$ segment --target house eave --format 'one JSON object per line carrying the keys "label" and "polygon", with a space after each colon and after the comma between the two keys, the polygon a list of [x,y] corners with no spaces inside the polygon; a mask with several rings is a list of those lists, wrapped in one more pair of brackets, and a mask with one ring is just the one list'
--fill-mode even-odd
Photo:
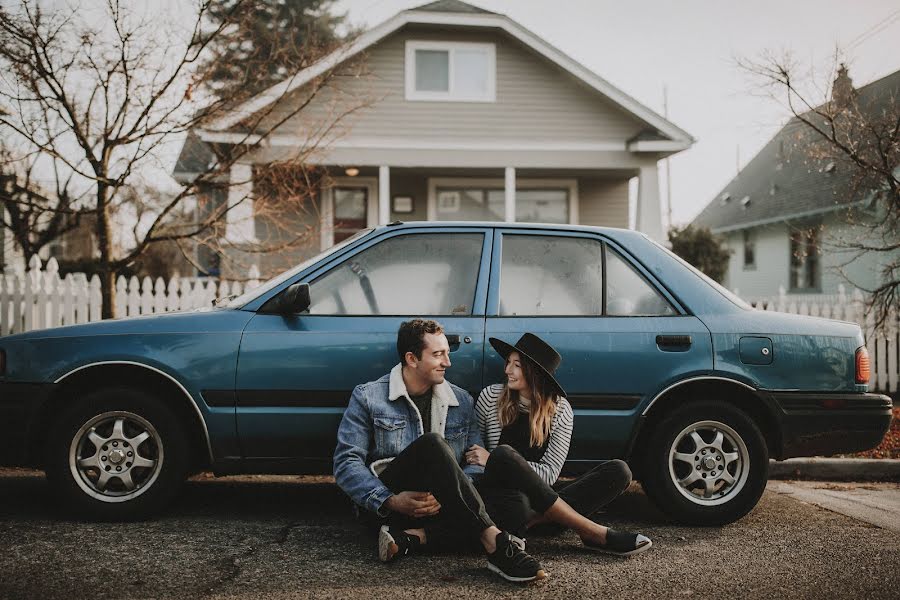
{"label": "house eave", "polygon": [[[689,134],[583,66],[533,33],[504,15],[494,14],[470,14],[425,12],[413,9],[398,13],[392,18],[365,32],[349,45],[337,50],[319,62],[277,84],[236,108],[233,112],[211,122],[204,128],[208,131],[224,131],[352,57],[408,24],[453,25],[481,28],[494,28],[504,31],[530,48],[578,78],[596,91],[620,105],[636,117],[668,137],[681,149],[687,149],[696,140]],[[660,151],[656,150],[636,150],[641,151]]]}
{"label": "house eave", "polygon": [[715,234],[723,234],[763,226],[830,213],[846,209],[865,203],[865,200],[853,202],[785,215],[780,215],[775,217],[731,225],[715,228],[711,228],[711,232]]}

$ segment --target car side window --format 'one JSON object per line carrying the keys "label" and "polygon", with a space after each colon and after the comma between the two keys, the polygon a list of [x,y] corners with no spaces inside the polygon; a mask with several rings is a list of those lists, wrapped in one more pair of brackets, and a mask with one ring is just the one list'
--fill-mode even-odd
{"label": "car side window", "polygon": [[606,255],[607,263],[607,314],[613,316],[671,316],[676,314],[675,310],[655,288],[648,282],[625,260],[615,251],[608,247]]}
{"label": "car side window", "polygon": [[484,235],[480,233],[429,233],[393,236],[354,255],[315,280],[310,285],[311,305],[308,314],[317,315],[471,315],[481,260]]}
{"label": "car side window", "polygon": [[590,316],[602,314],[602,244],[597,240],[574,237],[508,234],[503,236],[500,278],[500,301],[499,312],[501,316]]}

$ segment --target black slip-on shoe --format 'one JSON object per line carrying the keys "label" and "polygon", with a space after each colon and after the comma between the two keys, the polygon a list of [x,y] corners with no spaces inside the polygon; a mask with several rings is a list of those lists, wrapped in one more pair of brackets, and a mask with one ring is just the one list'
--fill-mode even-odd
{"label": "black slip-on shoe", "polygon": [[545,578],[546,574],[537,560],[526,553],[513,538],[510,534],[501,531],[496,538],[496,551],[488,555],[488,569],[496,573],[508,581],[523,583]]}
{"label": "black slip-on shoe", "polygon": [[389,525],[383,525],[380,529],[378,539],[378,548],[379,560],[382,562],[390,562],[400,557],[408,556],[415,553],[419,548],[421,544],[418,536],[401,531],[397,532],[392,531]]}
{"label": "black slip-on shoe", "polygon": [[606,544],[599,544],[582,539],[584,546],[588,549],[597,552],[606,553],[618,556],[627,557],[635,555],[648,550],[652,545],[652,541],[644,535],[627,532],[622,532],[611,529],[607,529]]}

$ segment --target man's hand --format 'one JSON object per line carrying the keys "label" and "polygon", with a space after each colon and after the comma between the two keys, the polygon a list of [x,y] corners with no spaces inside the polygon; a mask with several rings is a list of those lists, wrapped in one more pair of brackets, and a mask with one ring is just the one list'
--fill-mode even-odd
{"label": "man's hand", "polygon": [[398,513],[417,518],[437,515],[441,507],[439,503],[431,493],[425,492],[404,491],[389,497],[385,502],[385,506],[390,510]]}
{"label": "man's hand", "polygon": [[485,466],[489,456],[489,452],[485,449],[477,445],[472,445],[465,454],[467,464]]}

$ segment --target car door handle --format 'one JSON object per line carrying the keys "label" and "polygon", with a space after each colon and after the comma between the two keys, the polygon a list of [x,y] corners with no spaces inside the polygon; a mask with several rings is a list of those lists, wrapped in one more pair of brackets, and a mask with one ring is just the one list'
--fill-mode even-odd
{"label": "car door handle", "polygon": [[689,347],[692,343],[692,339],[690,335],[656,335],[656,344],[661,347],[681,347],[679,348]]}
{"label": "car door handle", "polygon": [[[455,351],[459,348],[461,341],[459,334],[447,334],[446,336],[448,343],[451,347],[451,351]],[[463,340],[466,344],[471,343],[471,339],[469,336],[465,336]]]}

